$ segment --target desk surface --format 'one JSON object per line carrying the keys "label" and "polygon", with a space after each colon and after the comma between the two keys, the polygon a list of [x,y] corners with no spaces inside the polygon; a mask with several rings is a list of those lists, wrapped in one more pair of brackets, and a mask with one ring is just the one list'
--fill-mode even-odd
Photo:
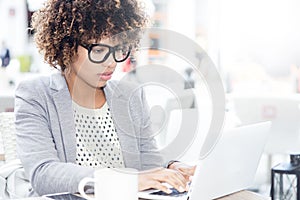
{"label": "desk surface", "polygon": [[238,192],[221,198],[215,199],[218,200],[271,200],[271,198],[269,197],[264,196],[257,194],[253,192],[247,191],[240,191],[242,192]]}

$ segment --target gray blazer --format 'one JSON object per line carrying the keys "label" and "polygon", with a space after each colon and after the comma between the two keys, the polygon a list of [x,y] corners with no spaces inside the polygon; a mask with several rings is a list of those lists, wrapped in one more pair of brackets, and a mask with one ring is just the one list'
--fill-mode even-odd
{"label": "gray blazer", "polygon": [[[34,191],[40,195],[52,193],[65,192],[76,193],[78,184],[83,177],[93,177],[94,168],[80,166],[75,163],[76,152],[75,126],[74,122],[71,97],[64,77],[61,74],[57,73],[49,76],[44,76],[21,82],[16,90],[15,106],[18,156],[21,160]],[[151,125],[148,110],[143,91],[131,83],[123,83],[110,81],[104,88],[105,95],[113,117],[122,150],[124,162],[126,167],[135,168],[139,170],[149,169],[154,167],[163,166],[163,160],[159,153],[151,131]]]}

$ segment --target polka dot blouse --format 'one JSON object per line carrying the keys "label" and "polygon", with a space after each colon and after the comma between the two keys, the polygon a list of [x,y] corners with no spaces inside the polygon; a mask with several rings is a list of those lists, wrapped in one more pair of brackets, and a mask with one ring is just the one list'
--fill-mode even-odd
{"label": "polka dot blouse", "polygon": [[90,109],[80,106],[73,101],[73,111],[75,123],[76,133],[76,164],[84,166],[90,166],[94,168],[102,168],[106,167],[111,168],[120,168],[124,167],[123,158],[119,141],[112,119],[109,107],[106,102],[100,109]]}

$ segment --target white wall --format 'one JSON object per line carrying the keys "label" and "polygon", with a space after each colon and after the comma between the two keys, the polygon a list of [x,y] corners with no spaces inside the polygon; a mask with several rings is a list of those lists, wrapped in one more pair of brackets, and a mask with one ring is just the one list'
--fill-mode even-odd
{"label": "white wall", "polygon": [[168,14],[167,19],[168,17],[168,26],[167,28],[180,33],[192,39],[195,39],[195,26],[196,22],[195,11],[195,0],[184,0],[186,1],[178,0],[169,0],[167,6],[168,4]]}
{"label": "white wall", "polygon": [[28,40],[27,35],[27,17],[26,0],[0,0],[0,40],[5,40],[7,45],[11,50],[12,56],[15,56],[26,53],[27,49]]}

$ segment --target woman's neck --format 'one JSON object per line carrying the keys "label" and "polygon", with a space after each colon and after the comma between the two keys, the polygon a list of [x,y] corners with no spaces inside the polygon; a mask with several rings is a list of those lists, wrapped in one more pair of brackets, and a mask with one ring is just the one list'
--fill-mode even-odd
{"label": "woman's neck", "polygon": [[[79,105],[83,107],[94,109],[101,108],[104,104],[106,101],[105,95],[103,89],[104,88],[96,88],[89,85],[82,81],[77,79],[72,76],[65,75],[65,77],[72,100],[76,102]],[[75,81],[76,79],[76,83],[75,85]]]}

